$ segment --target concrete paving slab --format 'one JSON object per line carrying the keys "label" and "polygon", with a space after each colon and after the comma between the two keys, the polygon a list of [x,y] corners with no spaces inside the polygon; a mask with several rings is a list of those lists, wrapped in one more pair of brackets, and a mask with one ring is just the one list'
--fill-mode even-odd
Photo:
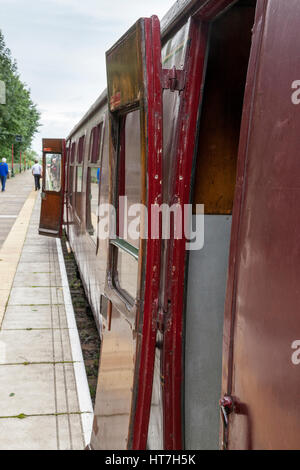
{"label": "concrete paving slab", "polygon": [[[48,258],[45,260],[48,261],[49,257],[49,247],[49,246],[45,244],[37,244],[34,240],[32,245],[24,245],[23,247],[22,256],[20,260],[21,262],[25,262],[21,259],[25,256],[24,255],[28,256],[31,255],[31,261],[34,262],[34,258],[38,258],[39,261],[41,256],[46,256],[46,254]],[[41,261],[43,261],[42,258]]]}
{"label": "concrete paving slab", "polygon": [[[52,414],[56,413],[55,400],[55,394],[53,393],[54,379],[54,366],[51,364],[36,364],[32,365],[4,365],[0,366],[0,417],[16,416],[23,413],[27,415],[46,414]],[[13,393],[13,396],[9,396]]]}
{"label": "concrete paving slab", "polygon": [[28,417],[24,419],[0,419],[0,450],[56,450],[59,448],[56,428],[56,416],[39,416],[37,417]]}
{"label": "concrete paving slab", "polygon": [[75,377],[74,375],[73,366],[70,364],[56,364],[55,367],[56,398],[57,402],[57,413],[63,413],[67,412],[76,413],[80,411],[76,389]]}
{"label": "concrete paving slab", "polygon": [[8,305],[50,305],[51,303],[56,304],[63,304],[63,297],[61,288],[53,287],[54,288],[44,287],[13,287],[10,296],[9,300]]}
{"label": "concrete paving slab", "polygon": [[85,446],[84,447],[83,433],[82,435],[80,416],[78,415],[70,415],[68,416],[64,415],[62,416],[58,416],[58,432],[59,448],[62,450],[83,450]]}
{"label": "concrete paving slab", "polygon": [[35,262],[37,261],[30,263],[24,263],[20,262],[17,269],[17,272],[30,273],[49,273],[50,269],[49,262]]}
{"label": "concrete paving slab", "polygon": [[51,273],[29,273],[17,272],[14,279],[14,287],[30,287],[35,286],[33,287],[61,286],[61,277]]}
{"label": "concrete paving slab", "polygon": [[63,328],[67,328],[67,323],[64,305],[52,306],[47,305],[43,306],[38,306],[8,306],[4,318],[2,326],[2,330],[13,329],[24,329],[31,328],[40,329]]}
{"label": "concrete paving slab", "polygon": [[69,334],[68,330],[59,329],[55,329],[51,332],[53,332],[54,350],[54,360],[55,362],[64,361],[72,361],[73,359],[70,345]]}
{"label": "concrete paving slab", "polygon": [[25,362],[47,362],[72,361],[72,355],[70,347],[69,336],[67,330],[52,330],[0,330],[0,341],[5,349],[5,354],[0,357],[0,364],[21,364]]}
{"label": "concrete paving slab", "polygon": [[39,238],[31,239],[31,238],[27,236],[27,238],[24,244],[24,248],[34,246],[48,247],[49,246],[49,242],[46,237],[44,237],[40,236]]}
{"label": "concrete paving slab", "polygon": [[49,254],[48,252],[44,253],[44,252],[37,254],[30,251],[26,251],[21,255],[20,262],[23,263],[32,263],[36,261],[42,262],[46,262],[49,261]]}

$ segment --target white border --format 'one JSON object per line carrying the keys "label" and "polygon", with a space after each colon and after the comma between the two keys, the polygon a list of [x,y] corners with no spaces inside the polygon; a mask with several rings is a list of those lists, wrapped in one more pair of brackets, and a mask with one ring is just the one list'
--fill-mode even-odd
{"label": "white border", "polygon": [[85,443],[86,446],[90,444],[93,421],[93,407],[89,389],[85,367],[75,317],[68,281],[60,239],[56,239],[57,248],[62,284],[65,307],[71,347],[77,390],[80,411],[81,413],[81,419]]}

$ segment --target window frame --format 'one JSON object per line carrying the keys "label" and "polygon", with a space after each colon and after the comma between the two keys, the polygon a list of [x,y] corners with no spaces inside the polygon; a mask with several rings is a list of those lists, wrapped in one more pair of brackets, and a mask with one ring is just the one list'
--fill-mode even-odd
{"label": "window frame", "polygon": [[[131,244],[118,235],[120,230],[119,223],[119,197],[126,196],[126,121],[129,114],[135,111],[139,111],[139,116],[140,130],[142,125],[142,110],[139,102],[137,103],[120,116],[118,135],[119,142],[117,157],[117,169],[116,167],[117,183],[115,189],[114,199],[116,203],[116,238],[108,240],[111,247],[111,286],[114,290],[119,298],[125,304],[127,311],[132,311],[139,296],[138,289],[139,274],[140,262],[139,264],[140,249]],[[121,287],[118,272],[118,258],[119,250],[127,254],[135,259],[137,263],[137,287],[135,299],[126,290]],[[143,168],[141,163],[140,185],[141,193],[141,200],[143,199],[142,192],[142,178]],[[142,164],[142,156],[140,152],[140,160]],[[141,147],[141,140],[139,144],[139,150]],[[139,134],[141,137],[141,129]]]}
{"label": "window frame", "polygon": [[[106,126],[106,116],[107,115],[103,114],[100,119],[94,127],[91,130],[89,138],[89,146],[87,162],[86,181],[86,190],[85,213],[85,228],[86,232],[92,241],[96,246],[96,254],[98,251],[99,246],[98,235],[98,228],[99,216],[100,215],[96,214],[97,218],[97,225],[95,228],[96,238],[96,242],[91,235],[87,230],[88,210],[88,172],[95,168],[100,168],[100,178],[98,186],[98,196],[97,207],[99,208],[100,201],[101,185],[101,173],[103,158],[104,145],[104,141]],[[98,157],[96,162],[92,162],[92,157],[94,145],[95,131],[99,126],[100,130],[99,134],[98,153]],[[90,221],[92,216],[91,205],[90,207]]]}

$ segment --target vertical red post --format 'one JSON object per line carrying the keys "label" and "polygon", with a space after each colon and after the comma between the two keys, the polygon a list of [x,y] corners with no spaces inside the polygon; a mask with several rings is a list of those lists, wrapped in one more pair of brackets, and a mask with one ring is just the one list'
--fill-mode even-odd
{"label": "vertical red post", "polygon": [[11,175],[13,178],[14,174],[14,146],[12,143],[12,164]]}

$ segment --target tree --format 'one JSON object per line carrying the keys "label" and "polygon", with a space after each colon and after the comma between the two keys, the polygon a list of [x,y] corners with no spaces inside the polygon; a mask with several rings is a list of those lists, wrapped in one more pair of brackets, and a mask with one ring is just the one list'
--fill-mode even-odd
{"label": "tree", "polygon": [[[31,101],[30,91],[21,80],[18,71],[16,61],[12,59],[11,52],[6,46],[3,34],[0,29],[0,80],[4,81],[6,85],[6,105],[0,105],[0,157],[6,156],[10,161],[11,153],[11,147],[14,143],[16,152],[24,151],[30,148],[32,140],[39,127],[40,115],[35,104]],[[15,143],[15,135],[22,135],[22,143]]]}

